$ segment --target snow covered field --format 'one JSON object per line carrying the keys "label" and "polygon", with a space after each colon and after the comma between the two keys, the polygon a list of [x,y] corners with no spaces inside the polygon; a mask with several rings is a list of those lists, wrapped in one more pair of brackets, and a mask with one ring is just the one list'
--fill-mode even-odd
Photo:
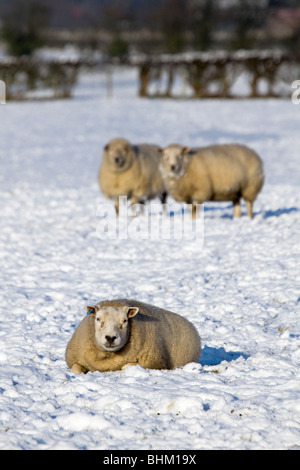
{"label": "snow covered field", "polygon": [[[134,74],[126,73],[115,78],[113,99],[106,99],[105,77],[83,77],[73,100],[18,103],[14,101],[0,107],[0,205],[0,449],[264,449],[300,449],[300,184],[300,107],[287,100],[240,100],[208,101],[142,100],[135,97]],[[98,217],[95,212],[106,201],[100,193],[96,179],[103,145],[114,136],[123,136],[135,142],[147,141],[165,145],[174,141],[190,145],[237,141],[251,146],[262,156],[267,180],[254,206],[255,219],[232,220],[232,207],[226,203],[204,204],[204,239],[102,239],[97,236]],[[202,337],[203,349],[200,361],[173,371],[156,371],[132,366],[121,372],[99,373],[76,376],[69,372],[64,360],[65,348],[76,326],[85,314],[85,304],[116,297],[134,298],[178,312],[194,323]]]}

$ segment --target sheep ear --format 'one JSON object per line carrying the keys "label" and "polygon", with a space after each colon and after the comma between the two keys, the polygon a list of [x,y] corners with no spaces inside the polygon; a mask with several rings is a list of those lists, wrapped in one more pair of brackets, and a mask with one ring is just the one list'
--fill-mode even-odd
{"label": "sheep ear", "polygon": [[158,153],[163,154],[164,150],[163,148],[158,148],[157,151]]}
{"label": "sheep ear", "polygon": [[188,146],[186,146],[182,148],[182,154],[188,153],[190,149],[190,147]]}
{"label": "sheep ear", "polygon": [[96,307],[94,306],[86,306],[87,315],[95,315],[96,313]]}
{"label": "sheep ear", "polygon": [[127,313],[128,318],[132,318],[133,317],[139,312],[139,308],[137,307],[125,307],[125,310]]}
{"label": "sheep ear", "polygon": [[109,144],[106,144],[104,148],[105,151],[108,151],[109,149]]}

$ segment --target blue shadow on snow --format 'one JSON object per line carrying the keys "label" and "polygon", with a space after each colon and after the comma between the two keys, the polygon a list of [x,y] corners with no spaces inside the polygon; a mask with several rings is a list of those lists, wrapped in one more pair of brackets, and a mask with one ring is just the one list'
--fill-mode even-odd
{"label": "blue shadow on snow", "polygon": [[247,355],[241,352],[237,351],[231,351],[227,352],[223,347],[219,348],[215,348],[206,346],[202,349],[201,356],[199,362],[202,366],[207,365],[211,366],[220,364],[223,361],[229,362],[234,361],[241,357],[246,360],[248,357]]}
{"label": "blue shadow on snow", "polygon": [[292,207],[288,208],[279,208],[275,210],[267,210],[264,215],[264,220],[265,218],[274,217],[278,217],[285,214],[289,214],[294,212],[298,212],[299,210],[299,209],[295,207]]}

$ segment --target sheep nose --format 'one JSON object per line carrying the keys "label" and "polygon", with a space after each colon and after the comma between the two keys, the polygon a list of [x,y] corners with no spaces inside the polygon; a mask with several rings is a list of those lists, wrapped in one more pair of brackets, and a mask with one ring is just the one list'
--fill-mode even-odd
{"label": "sheep nose", "polygon": [[115,341],[116,337],[117,336],[112,336],[106,335],[105,338],[107,341],[108,342],[111,344]]}
{"label": "sheep nose", "polygon": [[124,160],[122,156],[116,156],[115,159],[115,164],[118,166],[122,166],[124,162]]}
{"label": "sheep nose", "polygon": [[172,164],[174,165],[171,165],[171,171],[175,172],[176,168],[177,168],[176,165]]}

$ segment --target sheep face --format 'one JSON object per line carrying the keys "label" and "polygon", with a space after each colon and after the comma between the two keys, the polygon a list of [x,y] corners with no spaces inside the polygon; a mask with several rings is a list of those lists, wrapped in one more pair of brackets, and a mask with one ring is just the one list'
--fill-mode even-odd
{"label": "sheep face", "polygon": [[123,139],[114,139],[107,144],[104,148],[103,158],[105,159],[111,171],[115,173],[121,173],[125,171],[130,168],[134,160],[135,154],[130,144],[127,140]]}
{"label": "sheep face", "polygon": [[159,150],[162,154],[161,164],[160,164],[162,172],[166,177],[181,177],[185,173],[188,163],[188,159],[187,154],[189,150],[189,147],[184,147],[176,144],[172,144],[164,149]]}
{"label": "sheep face", "polygon": [[130,331],[129,323],[129,319],[136,315],[138,313],[139,309],[135,307],[99,307],[87,307],[95,317],[95,328],[94,330],[95,340],[98,347],[103,350],[113,352],[117,351],[124,347],[128,340]]}

